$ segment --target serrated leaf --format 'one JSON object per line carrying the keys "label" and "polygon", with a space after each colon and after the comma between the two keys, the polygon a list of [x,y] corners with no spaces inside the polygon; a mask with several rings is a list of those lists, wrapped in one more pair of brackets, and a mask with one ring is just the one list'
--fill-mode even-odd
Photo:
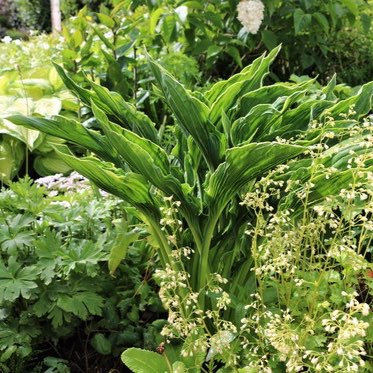
{"label": "serrated leaf", "polygon": [[71,313],[80,318],[86,320],[89,315],[101,315],[104,302],[103,298],[97,294],[89,291],[80,291],[73,294],[60,294],[57,300],[56,305],[64,311]]}
{"label": "serrated leaf", "polygon": [[32,266],[21,268],[21,265],[17,263],[13,257],[11,257],[7,268],[1,260],[0,263],[0,303],[4,300],[13,301],[17,299],[21,294],[24,299],[30,298],[32,290],[38,287],[37,283],[34,281],[37,279],[38,271],[36,267]]}

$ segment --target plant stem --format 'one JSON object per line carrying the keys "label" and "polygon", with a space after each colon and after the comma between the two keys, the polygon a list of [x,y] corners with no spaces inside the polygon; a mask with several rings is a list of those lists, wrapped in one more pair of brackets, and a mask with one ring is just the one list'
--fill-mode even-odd
{"label": "plant stem", "polygon": [[[205,232],[202,247],[200,261],[199,276],[198,287],[199,291],[205,288],[210,271],[209,266],[209,254],[211,242],[217,221],[220,214],[216,214],[215,216],[208,221]],[[204,291],[200,293],[201,295],[201,299],[200,303],[203,310],[205,309],[205,293]]]}

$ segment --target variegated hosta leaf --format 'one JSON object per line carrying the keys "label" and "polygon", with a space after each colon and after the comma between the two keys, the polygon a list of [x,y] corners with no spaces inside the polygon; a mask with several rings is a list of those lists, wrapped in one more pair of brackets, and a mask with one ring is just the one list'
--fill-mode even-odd
{"label": "variegated hosta leaf", "polygon": [[18,172],[23,162],[25,155],[25,148],[23,144],[17,139],[11,136],[5,135],[0,140],[0,181],[5,183],[9,183]]}
{"label": "variegated hosta leaf", "polygon": [[93,89],[93,92],[78,86],[66,73],[61,66],[54,64],[55,67],[58,73],[65,84],[77,97],[81,99],[84,104],[90,106],[92,101],[102,110],[107,114],[115,117],[121,125],[154,142],[158,142],[158,136],[153,122],[143,113],[136,111],[134,106],[124,101],[124,100],[117,92],[110,92],[105,88],[98,85],[93,82],[89,81],[88,82]]}
{"label": "variegated hosta leaf", "polygon": [[36,117],[28,117],[20,115],[15,115],[8,118],[8,120],[18,125],[23,126],[41,131],[53,136],[59,137],[85,147],[105,159],[109,161],[115,162],[115,154],[112,150],[106,138],[97,132],[87,129],[78,122],[73,120],[62,117],[54,117],[54,119],[48,119]]}
{"label": "variegated hosta leaf", "polygon": [[219,166],[209,179],[206,186],[206,194],[209,200],[210,210],[213,215],[219,215],[225,206],[237,192],[250,181],[262,175],[266,172],[280,164],[303,153],[307,149],[300,146],[283,144],[274,142],[269,142],[265,143],[253,143],[244,145],[227,150],[226,161]]}
{"label": "variegated hosta leaf", "polygon": [[372,109],[373,87],[373,81],[362,86],[359,90],[356,95],[348,98],[337,103],[326,111],[325,116],[329,115],[337,119],[340,114],[348,113],[351,108],[353,111],[349,116],[349,118],[358,118],[368,113]]}
{"label": "variegated hosta leaf", "polygon": [[134,173],[123,173],[105,163],[94,158],[77,158],[63,153],[59,153],[64,162],[82,175],[91,180],[100,188],[129,202],[133,205],[143,209],[147,204],[149,209],[155,204],[149,192],[149,185],[142,175]]}
{"label": "variegated hosta leaf", "polygon": [[192,201],[192,197],[187,195],[182,188],[182,182],[184,181],[177,178],[173,175],[167,153],[158,145],[144,138],[143,138],[128,130],[111,123],[103,112],[93,104],[92,106],[94,114],[101,126],[109,142],[117,151],[133,171],[142,175],[153,185],[160,189],[168,196],[173,196],[178,200],[183,202],[187,201],[190,203],[184,204],[182,208],[189,208],[192,215],[196,213],[194,206],[196,203]]}
{"label": "variegated hosta leaf", "polygon": [[157,82],[163,93],[165,100],[170,107],[184,131],[192,136],[195,142],[200,149],[207,163],[211,169],[216,168],[223,158],[226,145],[223,134],[219,132],[213,124],[208,120],[209,112],[209,107],[193,96],[165,70],[161,66],[149,59],[150,65]]}
{"label": "variegated hosta leaf", "polygon": [[4,118],[10,115],[19,113],[25,115],[29,115],[32,111],[34,113],[35,103],[32,99],[26,98],[22,98],[8,97],[7,99],[3,100],[0,106],[0,133],[9,135],[16,138],[25,144],[31,151],[35,149],[43,140],[43,134],[38,131],[32,130],[14,125],[14,124]]}
{"label": "variegated hosta leaf", "polygon": [[[216,125],[220,119],[223,111],[226,113],[238,102],[238,99],[248,92],[255,90],[262,86],[264,77],[269,73],[269,67],[276,57],[281,47],[277,47],[272,50],[267,57],[263,56],[255,60],[249,68],[245,69],[242,73],[241,79],[237,82],[233,83],[228,80],[226,84],[217,86],[219,93],[214,101],[210,97],[211,109],[209,114],[209,118],[212,123]],[[211,94],[212,98],[216,94]],[[212,91],[215,90],[213,86]]]}

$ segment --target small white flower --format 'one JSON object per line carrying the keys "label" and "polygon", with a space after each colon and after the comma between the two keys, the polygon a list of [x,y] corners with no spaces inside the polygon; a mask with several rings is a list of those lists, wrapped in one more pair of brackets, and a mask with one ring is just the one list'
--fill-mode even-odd
{"label": "small white flower", "polygon": [[252,0],[248,1],[244,0],[238,4],[237,9],[238,15],[238,19],[242,24],[248,33],[256,34],[259,29],[264,17],[264,7],[263,3],[259,0]]}
{"label": "small white flower", "polygon": [[5,37],[1,39],[1,42],[8,44],[9,43],[13,40],[12,39],[10,36],[5,36]]}

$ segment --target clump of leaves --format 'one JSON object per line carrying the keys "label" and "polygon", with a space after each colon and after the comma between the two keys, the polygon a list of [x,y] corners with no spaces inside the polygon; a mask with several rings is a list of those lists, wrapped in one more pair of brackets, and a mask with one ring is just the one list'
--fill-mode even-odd
{"label": "clump of leaves", "polygon": [[[216,343],[212,344],[208,336],[218,335],[212,341],[224,338],[226,346],[236,331],[241,312],[256,284],[249,236],[244,235],[248,222],[255,223],[256,218],[252,211],[248,211],[240,204],[240,193],[255,190],[256,181],[278,166],[292,161],[282,183],[285,196],[285,181],[297,176],[305,183],[309,181],[312,188],[308,201],[309,205],[348,186],[355,177],[349,167],[349,151],[358,155],[367,153],[367,134],[371,133],[371,126],[353,132],[353,137],[346,133],[345,128],[360,128],[360,119],[370,111],[373,83],[367,83],[351,96],[340,100],[335,93],[336,81],[334,77],[327,86],[315,90],[313,79],[296,84],[284,83],[265,86],[263,82],[280,48],[276,48],[268,56],[263,55],[230,79],[216,83],[205,93],[189,91],[157,63],[149,58],[149,64],[157,84],[156,93],[161,96],[174,115],[176,140],[173,148],[164,146],[153,122],[119,95],[87,80],[92,89],[88,90],[76,84],[61,68],[57,68],[66,85],[92,110],[100,127],[99,131],[88,130],[78,122],[59,117],[50,119],[15,116],[9,119],[17,124],[40,130],[86,147],[94,154],[84,158],[62,155],[66,163],[107,191],[125,200],[136,209],[136,213],[150,234],[152,246],[157,249],[162,270],[159,276],[163,299],[168,308],[170,324],[163,332],[166,338],[178,337],[186,339],[187,347],[183,349],[184,354],[207,351],[208,347],[214,347],[210,357],[217,353]],[[333,167],[342,172],[344,177],[336,183],[336,178],[311,180],[309,165],[314,148],[320,149],[319,167]],[[292,193],[283,200],[283,204],[292,207],[294,219],[303,211],[296,194]],[[368,181],[365,175],[360,181],[365,185]]]}
{"label": "clump of leaves", "polygon": [[[9,189],[3,189],[0,194],[0,357],[5,366],[11,367],[14,361],[23,362],[23,369],[33,369],[32,363],[41,348],[43,352],[41,356],[54,355],[48,344],[54,345],[60,356],[65,356],[69,363],[80,364],[88,369],[84,354],[88,354],[87,348],[92,349],[103,355],[118,355],[125,346],[145,346],[154,348],[156,344],[155,331],[160,328],[151,324],[163,310],[149,279],[151,271],[152,255],[147,249],[139,228],[135,236],[130,234],[133,222],[130,215],[125,214],[120,201],[107,195],[102,196],[98,190],[93,191],[87,180],[75,175],[71,180],[61,175],[38,182],[40,186],[26,179],[17,183],[11,183]],[[82,355],[82,361],[69,360],[69,350],[64,342],[78,335],[82,340]],[[113,225],[113,221],[126,222],[124,230],[123,224]],[[126,263],[120,263],[125,256]]]}

